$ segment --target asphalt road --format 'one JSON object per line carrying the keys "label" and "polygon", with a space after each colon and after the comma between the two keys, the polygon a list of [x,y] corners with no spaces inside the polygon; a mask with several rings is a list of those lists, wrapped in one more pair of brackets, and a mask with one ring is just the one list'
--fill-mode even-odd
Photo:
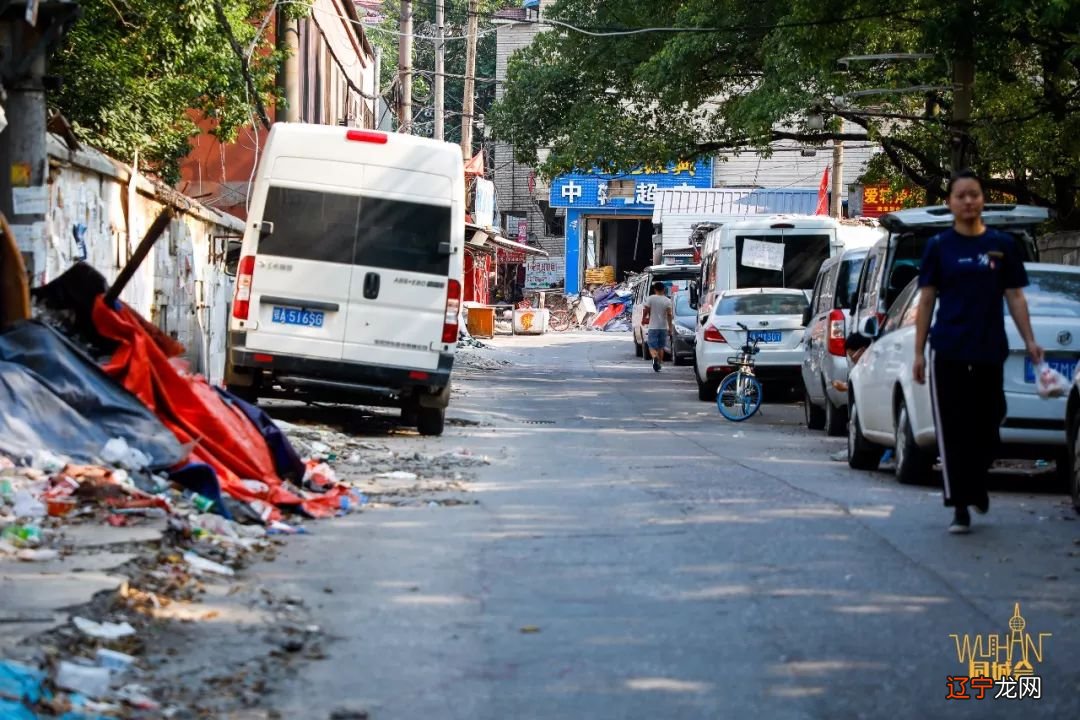
{"label": "asphalt road", "polygon": [[[584,334],[498,340],[516,364],[491,372],[461,371],[451,416],[482,421],[482,425],[455,425],[436,442],[403,435],[390,440],[403,446],[469,450],[492,458],[461,498],[478,504],[374,510],[318,526],[314,535],[295,538],[275,561],[252,569],[258,581],[295,586],[328,634],[325,660],[302,664],[270,690],[267,701],[285,717],[324,718],[337,708],[363,708],[373,720],[564,718],[672,718],[1080,717],[1080,522],[1065,497],[1040,490],[1029,477],[1001,477],[987,518],[977,516],[972,536],[947,535],[948,514],[935,487],[900,487],[889,473],[857,473],[832,458],[845,443],[804,429],[799,405],[767,404],[759,417],[740,425],[727,423],[710,404],[698,403],[690,369],[667,367],[659,376],[633,355],[629,336]],[[1006,634],[1017,601],[1030,633],[1044,632],[1041,700],[946,700],[948,675],[967,675],[950,634]]]}

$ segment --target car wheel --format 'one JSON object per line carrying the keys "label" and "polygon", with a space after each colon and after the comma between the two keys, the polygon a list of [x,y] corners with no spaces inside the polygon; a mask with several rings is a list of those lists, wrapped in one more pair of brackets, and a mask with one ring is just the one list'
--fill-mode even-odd
{"label": "car wheel", "polygon": [[695,377],[698,387],[698,400],[706,402],[713,402],[716,400],[719,383],[709,380],[702,382],[695,371]]}
{"label": "car wheel", "polygon": [[425,436],[440,436],[443,434],[445,422],[445,408],[422,408],[417,411],[417,428],[420,435]]}
{"label": "car wheel", "polygon": [[856,401],[853,397],[849,404],[848,440],[847,445],[849,466],[854,469],[861,470],[874,470],[878,468],[881,456],[881,447],[867,440],[862,434],[859,420]]}
{"label": "car wheel", "polygon": [[933,460],[928,453],[916,444],[905,402],[901,400],[900,407],[897,415],[895,432],[896,436],[895,452],[896,460],[896,475],[899,482],[906,485],[921,484],[926,483],[933,466]]}
{"label": "car wheel", "polygon": [[813,403],[808,392],[804,386],[803,391],[804,415],[806,426],[811,430],[820,430],[825,427],[826,419],[825,412]]}
{"label": "car wheel", "polygon": [[824,412],[824,425],[827,435],[831,437],[840,437],[844,435],[846,431],[847,421],[847,413],[846,408],[837,408],[829,399],[826,393],[826,402]]}
{"label": "car wheel", "polygon": [[638,342],[635,333],[634,339],[635,357],[642,357],[645,353],[643,344]]}

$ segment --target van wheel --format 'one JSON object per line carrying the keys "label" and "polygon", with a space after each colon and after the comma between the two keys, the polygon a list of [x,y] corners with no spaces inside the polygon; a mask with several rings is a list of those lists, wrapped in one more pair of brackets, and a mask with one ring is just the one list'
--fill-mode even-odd
{"label": "van wheel", "polygon": [[848,441],[847,445],[849,466],[853,469],[860,470],[874,470],[878,469],[882,453],[881,447],[869,441],[863,436],[859,422],[857,407],[854,397],[852,397],[849,404]]}
{"label": "van wheel", "polygon": [[420,408],[417,413],[417,429],[420,435],[425,436],[442,436],[445,424],[445,408]]}
{"label": "van wheel", "polygon": [[906,485],[921,484],[926,483],[933,466],[933,460],[930,455],[916,444],[905,402],[901,400],[896,422],[896,444],[895,448],[896,460],[896,475],[899,482]]}
{"label": "van wheel", "polygon": [[839,408],[833,405],[826,393],[826,401],[824,421],[824,425],[827,435],[831,437],[840,437],[845,434],[847,422],[847,415],[846,408]]}
{"label": "van wheel", "polygon": [[813,404],[808,391],[804,386],[803,393],[804,417],[807,428],[811,430],[820,430],[826,427],[826,413],[820,408]]}
{"label": "van wheel", "polygon": [[408,406],[402,408],[400,420],[400,424],[404,426],[415,426],[418,422],[418,413],[415,406]]}

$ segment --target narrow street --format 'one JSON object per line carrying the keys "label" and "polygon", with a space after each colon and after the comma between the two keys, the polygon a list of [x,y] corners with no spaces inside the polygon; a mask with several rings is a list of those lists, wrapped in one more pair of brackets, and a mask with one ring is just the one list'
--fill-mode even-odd
{"label": "narrow street", "polygon": [[[937,488],[900,486],[890,473],[855,473],[835,457],[845,442],[805,430],[799,405],[767,404],[760,416],[741,426],[723,421],[713,405],[697,402],[690,369],[667,366],[659,376],[633,354],[628,336],[592,333],[498,340],[475,356],[513,360],[496,370],[458,370],[453,426],[437,441],[370,430],[397,451],[468,451],[492,462],[469,471],[454,502],[374,509],[313,527],[313,534],[291,538],[273,563],[255,564],[237,580],[288,594],[326,634],[315,659],[281,667],[258,704],[284,718],[369,717],[377,720],[545,718],[866,717],[1075,717],[1080,714],[1079,525],[1066,497],[1025,476],[1001,476],[988,518],[977,517],[972,536],[951,537]],[[1031,634],[1050,633],[1034,672],[1042,678],[1041,700],[946,700],[947,675],[967,675],[950,634],[1004,635],[1018,601]],[[262,628],[238,612],[203,624],[195,657],[231,659],[249,649],[235,637],[259,638]]]}

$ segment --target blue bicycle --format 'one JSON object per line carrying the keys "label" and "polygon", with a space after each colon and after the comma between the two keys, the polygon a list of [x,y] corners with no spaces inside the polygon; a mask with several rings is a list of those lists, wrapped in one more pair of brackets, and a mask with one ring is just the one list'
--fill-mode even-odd
{"label": "blue bicycle", "polygon": [[759,340],[750,338],[750,332],[746,325],[737,322],[738,327],[746,333],[747,341],[740,349],[740,354],[736,357],[729,357],[728,362],[736,369],[725,377],[720,384],[717,397],[718,410],[726,419],[735,422],[745,421],[754,415],[760,408],[762,401],[762,387],[754,372],[754,357],[759,351],[758,344]]}

